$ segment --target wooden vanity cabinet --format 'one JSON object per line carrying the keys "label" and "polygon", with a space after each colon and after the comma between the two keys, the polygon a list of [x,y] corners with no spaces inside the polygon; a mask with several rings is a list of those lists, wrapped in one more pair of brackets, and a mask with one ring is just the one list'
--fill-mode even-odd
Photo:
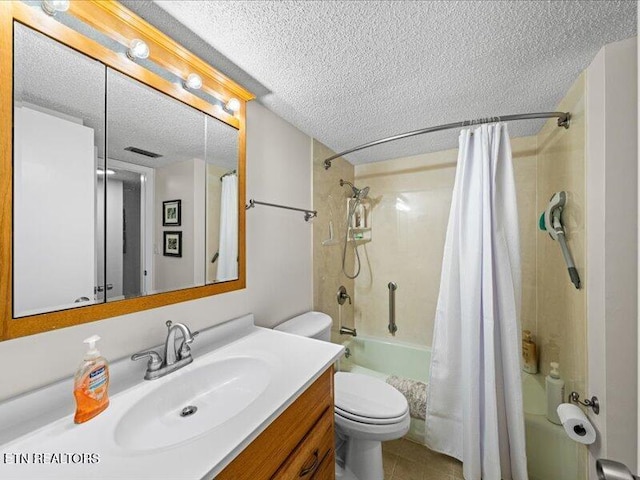
{"label": "wooden vanity cabinet", "polygon": [[309,479],[326,480],[335,480],[333,367],[330,367],[291,405],[273,422],[215,478],[219,480],[283,480],[294,479],[305,480]]}

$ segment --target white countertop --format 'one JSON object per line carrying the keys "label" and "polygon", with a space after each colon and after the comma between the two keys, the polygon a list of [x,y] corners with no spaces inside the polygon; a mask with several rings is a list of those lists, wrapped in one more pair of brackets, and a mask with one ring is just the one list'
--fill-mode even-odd
{"label": "white countertop", "polygon": [[[158,479],[185,480],[211,479],[227,465],[333,363],[343,352],[342,346],[253,326],[251,315],[205,331],[195,341],[206,340],[214,349],[205,354],[206,348],[194,349],[194,363],[155,381],[144,381],[139,367],[134,369],[140,381],[110,395],[110,406],[104,412],[84,424],[76,425],[69,414],[55,420],[27,421],[30,408],[33,417],[45,418],[37,408],[45,408],[47,389],[0,404],[0,423],[14,412],[17,418],[25,419],[1,431],[4,442],[0,446],[0,479],[58,479],[71,480]],[[135,451],[123,447],[116,432],[119,422],[134,404],[166,383],[199,367],[222,360],[248,356],[259,359],[268,366],[272,380],[258,398],[230,419],[216,427],[178,445],[149,450]],[[111,380],[134,362],[123,360],[111,368]],[[72,403],[72,392],[68,391],[68,401]],[[25,424],[29,424],[29,432],[24,432]],[[20,436],[12,437],[12,432]]]}

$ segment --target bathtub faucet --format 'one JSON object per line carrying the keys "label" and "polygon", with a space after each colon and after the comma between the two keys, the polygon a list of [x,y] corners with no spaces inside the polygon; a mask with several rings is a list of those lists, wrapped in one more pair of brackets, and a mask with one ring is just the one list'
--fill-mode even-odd
{"label": "bathtub faucet", "polygon": [[346,334],[355,337],[357,336],[357,332],[355,328],[352,329],[347,327],[341,326],[339,330],[339,333],[342,335]]}

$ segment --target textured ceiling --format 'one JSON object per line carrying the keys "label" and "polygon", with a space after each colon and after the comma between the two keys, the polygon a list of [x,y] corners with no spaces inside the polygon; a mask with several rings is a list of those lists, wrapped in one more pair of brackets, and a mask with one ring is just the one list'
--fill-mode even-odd
{"label": "textured ceiling", "polygon": [[[74,117],[95,130],[95,140],[99,157],[104,158],[105,89],[106,89],[108,158],[155,168],[175,162],[196,158],[206,158],[207,162],[232,170],[237,166],[237,130],[223,123],[110,69],[105,73],[105,66],[17,23],[15,29],[14,100],[28,103]],[[163,155],[154,159],[123,150],[130,145]]]}
{"label": "textured ceiling", "polygon": [[[636,1],[627,1],[337,1],[155,1],[159,6],[200,37],[190,37],[177,29],[181,26],[173,19],[158,14],[148,2],[124,2],[173,37],[192,38],[184,46],[202,51],[202,39],[213,47],[204,58],[240,82],[238,69],[260,86],[259,101],[292,124],[338,151],[397,133],[445,123],[490,116],[553,110],[575,79],[604,44],[636,35]],[[403,140],[349,155],[350,162],[360,163],[456,147],[457,130]],[[545,121],[515,121],[509,126],[512,136],[534,135]],[[222,54],[234,63],[226,63],[215,57]]]}

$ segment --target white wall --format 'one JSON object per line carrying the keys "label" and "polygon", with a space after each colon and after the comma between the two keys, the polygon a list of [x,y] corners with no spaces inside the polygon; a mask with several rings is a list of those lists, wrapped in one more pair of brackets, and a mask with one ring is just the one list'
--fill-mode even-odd
{"label": "white wall", "polygon": [[637,327],[637,205],[637,41],[633,38],[606,45],[597,55],[587,71],[586,115],[587,121],[587,249],[588,373],[588,390],[581,395],[597,395],[602,405],[600,415],[588,414],[599,432],[599,440],[590,449],[590,479],[596,479],[594,466],[596,458],[608,458],[622,462],[635,472],[637,455]]}
{"label": "white wall", "polygon": [[[0,400],[73,374],[84,353],[83,339],[96,332],[102,337],[100,349],[108,359],[120,358],[164,341],[166,330],[164,322],[169,319],[186,323],[193,329],[197,330],[252,311],[258,324],[269,327],[312,307],[312,272],[311,225],[306,223],[299,213],[262,207],[247,211],[247,288],[243,290],[36,335],[0,342],[0,364],[3,370],[0,385]],[[311,157],[312,143],[310,138],[257,103],[248,104],[247,119],[247,198],[308,208],[312,199]]]}

